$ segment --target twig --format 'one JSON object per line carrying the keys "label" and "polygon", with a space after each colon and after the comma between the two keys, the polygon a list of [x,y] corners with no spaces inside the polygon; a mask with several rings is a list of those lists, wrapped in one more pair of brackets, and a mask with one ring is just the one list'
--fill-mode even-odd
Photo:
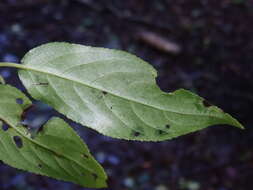
{"label": "twig", "polygon": [[177,44],[174,42],[172,42],[165,38],[155,33],[147,31],[141,31],[137,33],[137,37],[144,42],[162,51],[169,53],[177,54],[180,53],[181,49],[181,47]]}

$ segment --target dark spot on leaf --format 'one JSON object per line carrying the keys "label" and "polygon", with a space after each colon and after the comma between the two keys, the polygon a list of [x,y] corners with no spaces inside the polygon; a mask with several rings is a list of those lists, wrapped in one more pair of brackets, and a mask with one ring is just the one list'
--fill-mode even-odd
{"label": "dark spot on leaf", "polygon": [[209,107],[213,105],[212,104],[206,100],[203,100],[203,104],[205,107]]}
{"label": "dark spot on leaf", "polygon": [[112,109],[112,106],[109,108]]}
{"label": "dark spot on leaf", "polygon": [[166,132],[162,130],[158,130],[158,134],[161,135],[168,134]]}
{"label": "dark spot on leaf", "polygon": [[57,152],[54,152],[55,155],[59,157],[62,155]]}
{"label": "dark spot on leaf", "polygon": [[90,157],[86,154],[82,154],[83,157],[87,159]]}
{"label": "dark spot on leaf", "polygon": [[23,105],[23,99],[19,98],[17,98],[16,101],[16,103],[21,105],[22,103]]}
{"label": "dark spot on leaf", "polygon": [[7,131],[9,128],[9,126],[5,123],[2,124],[2,129],[3,131]]}
{"label": "dark spot on leaf", "polygon": [[16,136],[14,136],[13,139],[15,143],[18,148],[22,148],[23,146],[23,142],[21,138],[22,137]]}
{"label": "dark spot on leaf", "polygon": [[168,129],[170,128],[170,125],[167,124],[165,127]]}
{"label": "dark spot on leaf", "polygon": [[96,181],[97,177],[98,179],[98,175],[94,173],[92,173],[92,175]]}
{"label": "dark spot on leaf", "polygon": [[42,165],[40,164],[37,165],[39,166],[37,167],[42,168]]}
{"label": "dark spot on leaf", "polygon": [[102,92],[105,96],[107,93],[106,91],[102,91]]}
{"label": "dark spot on leaf", "polygon": [[46,86],[50,84],[46,82],[45,82],[41,82],[37,83],[34,85],[39,85]]}
{"label": "dark spot on leaf", "polygon": [[132,134],[136,137],[140,136],[140,132],[136,132],[136,131]]}

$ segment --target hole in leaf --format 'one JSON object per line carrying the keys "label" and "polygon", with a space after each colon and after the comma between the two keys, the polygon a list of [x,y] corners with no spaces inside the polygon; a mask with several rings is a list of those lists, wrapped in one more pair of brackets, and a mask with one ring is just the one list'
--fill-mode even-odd
{"label": "hole in leaf", "polygon": [[203,100],[203,104],[205,107],[209,107],[213,105],[212,104],[206,100]]}
{"label": "hole in leaf", "polygon": [[166,132],[162,130],[158,130],[158,134],[161,135],[168,134]]}
{"label": "hole in leaf", "polygon": [[9,126],[5,123],[2,124],[2,129],[3,131],[7,131],[9,128]]}
{"label": "hole in leaf", "polygon": [[18,98],[16,99],[16,103],[21,105],[22,104],[24,103],[23,100],[24,99]]}
{"label": "hole in leaf", "polygon": [[23,146],[23,142],[21,138],[22,137],[16,136],[14,136],[13,139],[15,143],[18,148],[22,148]]}
{"label": "hole in leaf", "polygon": [[82,154],[82,158],[83,157],[87,159],[90,157],[86,154]]}
{"label": "hole in leaf", "polygon": [[102,91],[102,92],[104,95],[109,94],[105,91]]}
{"label": "hole in leaf", "polygon": [[165,128],[169,129],[170,127],[171,126],[167,124],[165,127]]}
{"label": "hole in leaf", "polygon": [[140,132],[135,131],[135,132],[132,134],[136,137],[140,136]]}

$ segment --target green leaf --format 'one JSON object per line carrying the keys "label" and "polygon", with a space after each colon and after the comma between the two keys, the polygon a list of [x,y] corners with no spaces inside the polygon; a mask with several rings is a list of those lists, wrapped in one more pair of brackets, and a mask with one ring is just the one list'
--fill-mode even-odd
{"label": "green leaf", "polygon": [[5,84],[5,82],[4,78],[0,75],[0,84]]}
{"label": "green leaf", "polygon": [[61,180],[72,182],[80,185],[86,187],[100,188],[106,186],[106,176],[102,168],[94,159],[89,152],[87,147],[80,138],[70,126],[60,118],[53,118],[45,124],[40,132],[39,131],[35,137],[32,137],[28,129],[21,124],[21,115],[31,104],[30,100],[21,92],[16,88],[6,85],[0,85],[0,137],[0,160],[9,165],[16,168],[51,177]]}
{"label": "green leaf", "polygon": [[159,141],[173,138],[185,134],[199,130],[211,125],[222,124],[228,124],[243,128],[239,122],[215,106],[206,105],[204,99],[188,91],[180,89],[172,93],[166,93],[160,90],[156,83],[157,72],[151,65],[133,55],[122,51],[91,47],[81,45],[65,43],[50,43],[36,48],[27,53],[22,62],[22,70],[19,71],[19,75],[23,83],[33,97],[48,104],[69,118],[77,122],[94,129],[105,135],[117,138],[134,140]]}

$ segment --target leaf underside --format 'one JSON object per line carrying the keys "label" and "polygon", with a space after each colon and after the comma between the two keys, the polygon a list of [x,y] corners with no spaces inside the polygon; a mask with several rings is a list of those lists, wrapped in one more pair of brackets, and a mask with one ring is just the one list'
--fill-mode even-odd
{"label": "leaf underside", "polygon": [[40,132],[39,131],[35,137],[32,137],[27,127],[21,124],[21,115],[31,104],[30,100],[20,91],[17,89],[8,85],[0,85],[0,160],[9,165],[16,168],[51,177],[58,179],[75,183],[85,187],[98,188],[106,186],[106,176],[102,168],[94,159],[89,152],[87,147],[80,138],[70,126],[60,118],[53,118],[46,123]]}
{"label": "leaf underside", "polygon": [[226,124],[238,127],[243,128],[240,123],[217,107],[206,105],[204,99],[186,90],[181,89],[171,93],[166,93],[160,90],[156,83],[157,72],[151,65],[133,55],[122,51],[91,47],[74,44],[56,42],[43,45],[32,50],[26,54],[22,61],[24,69],[19,71],[20,78],[29,92],[35,99],[40,100],[48,104],[69,118],[77,122],[94,129],[103,134],[111,137],[131,140],[154,141],[160,141],[173,138],[202,129],[209,126],[219,124]]}

